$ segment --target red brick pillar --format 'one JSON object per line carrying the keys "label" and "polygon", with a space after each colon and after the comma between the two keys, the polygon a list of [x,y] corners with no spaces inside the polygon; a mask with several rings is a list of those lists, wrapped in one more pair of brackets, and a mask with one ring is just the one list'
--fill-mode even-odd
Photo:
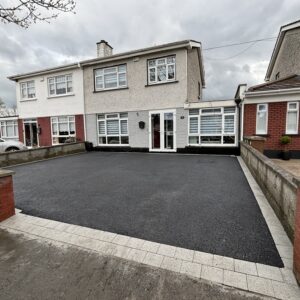
{"label": "red brick pillar", "polygon": [[294,260],[293,264],[294,272],[296,276],[298,282],[300,285],[300,187],[298,187],[297,194],[296,212],[295,215],[295,225],[294,244]]}
{"label": "red brick pillar", "polygon": [[15,213],[14,199],[13,188],[13,183],[12,176],[14,173],[13,171],[3,170],[0,169],[0,222],[14,215]]}

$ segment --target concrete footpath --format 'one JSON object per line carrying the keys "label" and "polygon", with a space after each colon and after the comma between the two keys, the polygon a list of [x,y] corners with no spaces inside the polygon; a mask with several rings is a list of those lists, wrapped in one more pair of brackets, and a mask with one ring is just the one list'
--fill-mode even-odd
{"label": "concrete footpath", "polygon": [[20,234],[11,230],[0,229],[0,300],[13,299],[233,299],[263,299],[255,295],[236,289],[216,284],[200,279],[193,278],[185,275],[116,257],[106,255],[76,247],[63,243],[45,240],[38,237]]}

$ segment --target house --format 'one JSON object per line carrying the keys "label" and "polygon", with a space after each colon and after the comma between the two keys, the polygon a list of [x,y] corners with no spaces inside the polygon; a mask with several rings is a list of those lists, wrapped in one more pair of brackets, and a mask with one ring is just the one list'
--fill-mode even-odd
{"label": "house", "polygon": [[84,90],[87,136],[87,140],[103,150],[119,147],[136,150],[155,151],[174,151],[187,145],[187,128],[188,112],[184,110],[184,102],[199,102],[202,96],[202,89],[205,84],[203,63],[201,52],[201,44],[195,41],[188,40],[150,47],[118,54],[113,54],[113,49],[108,43],[102,40],[98,45],[98,58],[81,62],[84,75]]}
{"label": "house", "polygon": [[[214,148],[228,147],[236,148],[238,142],[236,136],[236,105],[234,101],[213,103],[202,100],[202,90],[205,86],[204,69],[200,43],[193,40],[187,40],[150,47],[118,54],[113,54],[113,49],[107,42],[103,40],[97,44],[97,58],[81,62],[83,68],[85,113],[87,140],[91,142],[100,150],[152,151],[169,152],[203,152],[203,147]],[[212,121],[217,123],[212,125]]]}
{"label": "house", "polygon": [[300,90],[300,20],[281,27],[266,74],[265,83],[248,88],[243,94],[242,98],[243,100],[242,108],[243,112],[243,136],[250,136],[255,135],[265,137],[265,154],[272,158],[279,158],[283,149],[279,139],[285,135],[291,136],[291,143],[289,146],[293,158],[300,158],[299,112]]}
{"label": "house", "polygon": [[16,82],[16,95],[19,118],[18,120],[19,140],[29,147],[57,145],[62,143],[74,141],[85,141],[84,123],[83,72],[79,63],[75,63],[62,66],[8,77]]}
{"label": "house", "polygon": [[16,81],[17,101],[19,113],[19,138],[30,147],[54,145],[74,141],[89,141],[99,150],[180,152],[204,152],[213,149],[238,149],[237,128],[238,109],[234,100],[224,101],[202,101],[202,90],[205,86],[205,79],[201,43],[193,40],[185,40],[121,53],[113,54],[113,49],[108,42],[101,40],[97,45],[97,57],[72,64],[9,77],[9,79]]}

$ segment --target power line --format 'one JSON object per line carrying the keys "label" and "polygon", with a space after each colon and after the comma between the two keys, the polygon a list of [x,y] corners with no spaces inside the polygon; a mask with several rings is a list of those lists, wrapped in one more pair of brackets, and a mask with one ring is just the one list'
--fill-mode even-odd
{"label": "power line", "polygon": [[212,47],[201,49],[204,51],[208,51],[221,48],[236,46],[240,45],[247,44],[255,43],[263,41],[268,41],[278,38],[276,37],[270,37],[266,38],[260,39],[248,41],[236,43],[223,45],[219,46]]}
{"label": "power line", "polygon": [[206,59],[211,60],[226,60],[234,58],[244,53],[245,52],[257,43],[258,42],[254,42],[252,43],[244,49],[241,51],[229,57],[223,58],[213,58],[205,56]]}

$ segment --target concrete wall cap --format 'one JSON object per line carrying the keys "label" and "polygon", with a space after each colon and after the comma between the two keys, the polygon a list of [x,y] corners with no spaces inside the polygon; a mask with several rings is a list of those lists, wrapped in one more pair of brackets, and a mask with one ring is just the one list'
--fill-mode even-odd
{"label": "concrete wall cap", "polygon": [[0,169],[0,178],[3,177],[5,177],[10,176],[15,174],[15,172],[10,170],[8,170]]}
{"label": "concrete wall cap", "polygon": [[244,139],[247,140],[255,140],[262,141],[266,141],[266,138],[261,136],[244,136]]}

